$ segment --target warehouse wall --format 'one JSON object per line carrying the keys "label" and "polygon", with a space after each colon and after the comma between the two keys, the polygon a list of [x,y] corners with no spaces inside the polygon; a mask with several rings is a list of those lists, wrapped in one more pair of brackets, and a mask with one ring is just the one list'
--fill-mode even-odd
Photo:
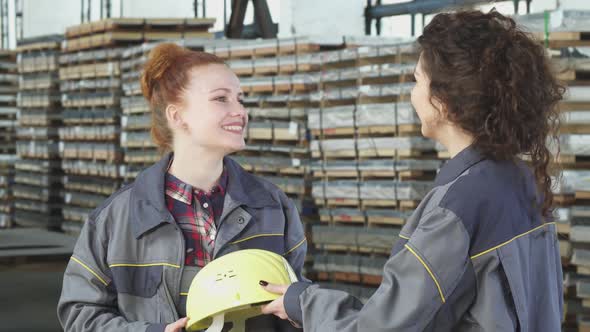
{"label": "warehouse wall", "polygon": [[[314,35],[332,33],[343,35],[358,35],[364,33],[364,21],[363,12],[366,0],[267,0],[275,22],[279,22],[279,37],[285,37],[295,35]],[[24,0],[24,36],[28,37],[46,34],[63,33],[66,27],[80,22],[80,0],[54,0],[50,1],[34,0]],[[174,0],[174,7],[169,0],[112,0],[112,17],[119,17],[122,9],[125,16],[136,17],[180,17],[193,15],[193,0]],[[382,33],[386,36],[410,36],[410,16],[402,16],[382,19]],[[207,0],[207,16],[218,18],[213,30],[218,31],[223,28],[223,0]],[[557,6],[558,0],[533,0],[530,8],[534,12],[553,9]],[[590,0],[559,0],[564,9],[590,9]],[[504,2],[480,7],[485,10],[495,7],[503,13],[513,13],[512,2]],[[100,0],[92,1],[92,19],[98,19],[100,15]],[[250,3],[246,16],[246,24],[252,23],[252,6]],[[422,27],[421,18],[419,14],[416,20],[416,33],[420,33]],[[383,4],[405,2],[409,0],[384,0]],[[9,2],[10,12],[14,11],[14,2]],[[10,27],[12,31],[15,24],[11,18]],[[10,32],[13,45],[14,43],[14,31]],[[521,12],[524,12],[525,4],[521,2]]]}

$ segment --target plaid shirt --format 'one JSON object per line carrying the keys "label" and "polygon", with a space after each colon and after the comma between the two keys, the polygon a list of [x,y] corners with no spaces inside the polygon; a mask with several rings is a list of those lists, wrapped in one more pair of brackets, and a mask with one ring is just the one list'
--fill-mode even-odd
{"label": "plaid shirt", "polygon": [[166,175],[166,205],[179,226],[182,229],[185,241],[185,265],[202,267],[211,261],[219,221],[223,208],[226,187],[228,178],[225,168],[218,182],[209,193],[193,187],[177,178],[168,172]]}

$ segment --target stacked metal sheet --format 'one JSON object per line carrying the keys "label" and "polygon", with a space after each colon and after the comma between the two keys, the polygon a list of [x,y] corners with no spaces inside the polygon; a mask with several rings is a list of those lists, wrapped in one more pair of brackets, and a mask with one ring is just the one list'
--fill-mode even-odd
{"label": "stacked metal sheet", "polygon": [[[560,247],[564,270],[564,284],[566,296],[566,320],[564,328],[590,332],[590,257],[588,249],[590,245],[590,84],[590,42],[587,37],[590,30],[590,11],[558,11],[517,17],[517,21],[535,34],[546,47],[552,58],[552,63],[559,79],[566,83],[568,90],[564,100],[560,106],[561,112],[560,154],[557,161],[563,173],[555,189],[557,207],[556,211],[558,226]],[[549,145],[555,150],[555,144]]]}
{"label": "stacked metal sheet", "polygon": [[16,159],[16,147],[15,142],[16,138],[17,118],[16,98],[18,87],[18,78],[16,62],[16,54],[14,51],[0,50],[0,228],[6,228],[11,226],[13,219],[13,206],[12,187],[14,180],[14,166]]}
{"label": "stacked metal sheet", "polygon": [[17,133],[17,151],[20,159],[15,166],[16,170],[13,191],[15,199],[15,223],[22,226],[30,226],[48,228],[59,228],[61,221],[61,182],[58,146],[58,129],[61,123],[60,110],[60,99],[57,74],[58,68],[58,60],[62,36],[46,36],[21,42],[17,48],[18,55],[19,89],[17,104],[20,111]]}
{"label": "stacked metal sheet", "polygon": [[113,47],[134,44],[138,44],[148,41],[194,38],[210,38],[214,36],[209,31],[215,22],[215,18],[111,18],[103,20],[85,23],[70,27],[66,31],[67,40],[64,44],[64,50],[69,51],[75,51],[99,48]]}
{"label": "stacked metal sheet", "polygon": [[61,98],[63,107],[63,126],[59,130],[59,151],[62,161],[64,191],[63,200],[63,231],[77,233],[91,211],[119,188],[121,184],[120,168],[123,160],[122,150],[119,143],[120,131],[120,99],[121,95],[120,66],[121,49],[114,48],[72,53],[63,52],[59,59],[59,74]]}
{"label": "stacked metal sheet", "polygon": [[434,142],[420,136],[420,122],[411,105],[409,96],[413,86],[412,77],[417,58],[417,50],[411,40],[325,52],[320,55],[320,89],[309,97],[316,103],[314,108],[309,110],[308,125],[311,136],[312,170],[313,178],[312,195],[319,210],[321,224],[313,228],[313,241],[317,250],[314,255],[314,268],[318,273],[318,279],[336,287],[344,285],[363,289],[362,294],[370,295],[381,282],[383,266],[403,224],[420,201],[432,187],[432,180],[441,163],[436,159]]}

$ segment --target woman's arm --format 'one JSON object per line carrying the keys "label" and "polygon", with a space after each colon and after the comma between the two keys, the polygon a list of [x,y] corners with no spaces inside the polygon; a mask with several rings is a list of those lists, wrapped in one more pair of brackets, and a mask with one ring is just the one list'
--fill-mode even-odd
{"label": "woman's arm", "polygon": [[84,225],[64,275],[62,291],[57,310],[59,320],[65,331],[164,331],[166,324],[151,324],[147,322],[129,322],[120,315],[117,306],[117,296],[106,261],[107,241],[104,230],[95,220],[89,219]]}
{"label": "woman's arm", "polygon": [[[285,296],[268,305],[262,312],[271,313],[279,316],[287,314],[290,319],[303,326],[305,331],[420,331],[432,328],[431,323],[436,320],[436,331],[449,331],[467,309],[475,296],[475,274],[469,255],[469,236],[460,219],[451,211],[440,208],[436,208],[422,217],[417,228],[410,238],[403,239],[403,249],[389,259],[384,267],[382,284],[364,306],[356,298],[342,291],[323,289],[318,286],[305,283],[295,283],[286,290]],[[277,290],[276,286],[271,284],[269,290]]]}

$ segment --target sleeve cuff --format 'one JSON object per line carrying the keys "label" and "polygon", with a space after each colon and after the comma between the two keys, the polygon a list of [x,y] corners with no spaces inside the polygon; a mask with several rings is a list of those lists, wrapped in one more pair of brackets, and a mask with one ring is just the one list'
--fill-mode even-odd
{"label": "sleeve cuff", "polygon": [[146,332],[164,332],[166,327],[166,324],[162,324],[158,323],[159,324],[151,324],[147,326]]}
{"label": "sleeve cuff", "polygon": [[290,285],[286,292],[284,296],[284,304],[286,312],[288,316],[291,320],[297,324],[302,326],[303,316],[299,298],[302,293],[311,285],[311,283],[303,282],[297,282]]}

